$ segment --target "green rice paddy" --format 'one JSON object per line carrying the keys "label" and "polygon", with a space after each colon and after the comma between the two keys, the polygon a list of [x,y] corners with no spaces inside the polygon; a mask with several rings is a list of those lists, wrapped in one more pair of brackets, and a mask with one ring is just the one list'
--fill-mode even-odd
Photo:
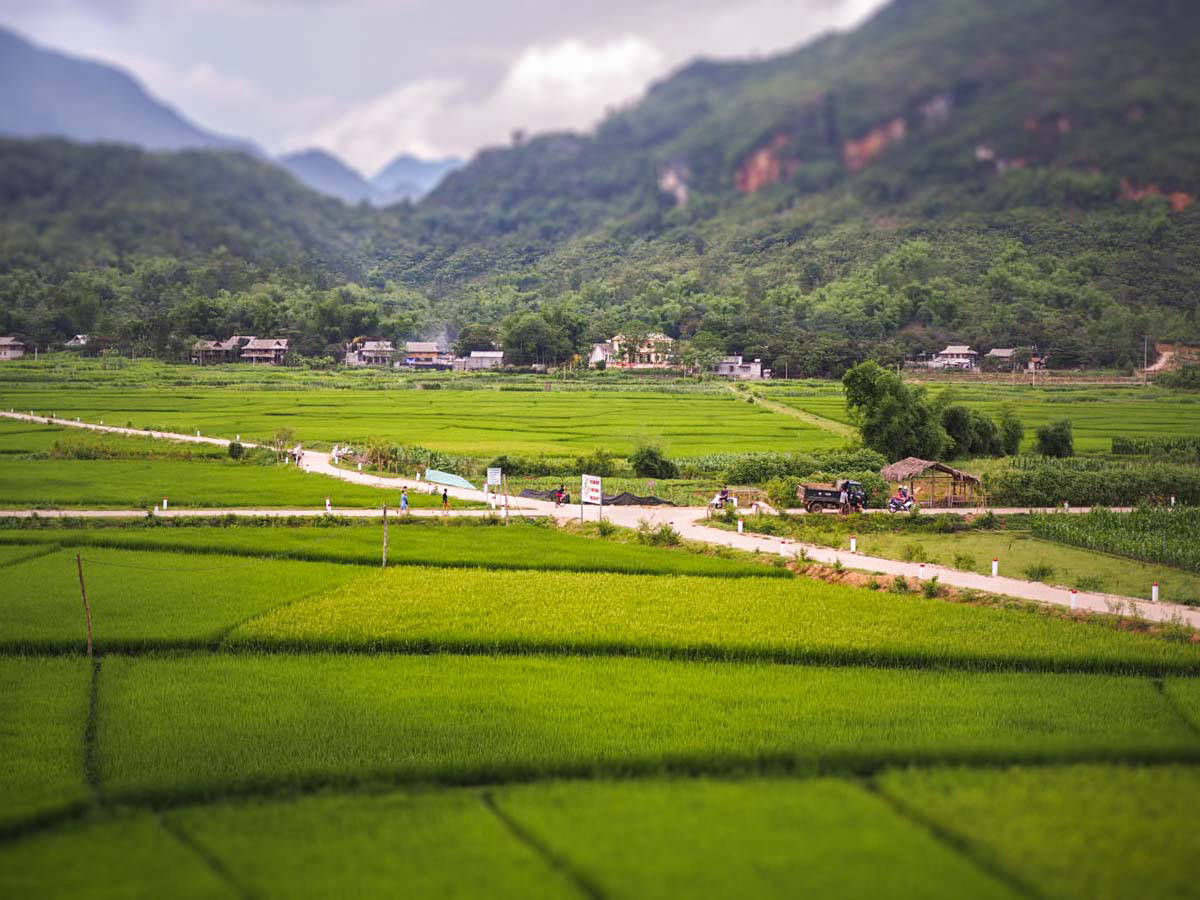
{"label": "green rice paddy", "polygon": [[[1107,623],[824,584],[760,563],[594,538],[516,521],[508,526],[392,521],[388,570],[380,570],[381,526],[328,521],[297,526],[37,523],[0,532],[0,897],[296,897],[305,896],[718,897],[1121,898],[1197,896],[1200,850],[1191,820],[1200,797],[1200,645],[1181,629],[1140,635]],[[841,445],[842,437],[716,389],[630,389],[437,379],[441,390],[413,390],[411,378],[194,370],[135,367],[48,380],[4,376],[0,404],[107,422],[254,439],[288,426],[306,443],[348,443],[373,435],[482,458],[501,453],[570,457],[602,446],[620,453],[650,439],[677,457],[735,450],[798,450]],[[259,490],[305,497],[311,475],[123,438],[123,459],[47,459],[62,430],[0,421],[0,505],[155,503],[166,475],[188,486],[166,492],[173,505],[316,505],[355,505],[340,484],[319,480],[315,501],[270,502]],[[1200,408],[1163,393],[1074,389],[1021,394],[1026,425],[1069,415],[1081,450],[1104,449],[1112,433],[1177,433]],[[802,398],[771,388],[772,398],[842,421],[840,390],[805,383]],[[98,656],[88,660],[75,554],[82,555]],[[1119,590],[1142,573],[1119,563],[1103,575]],[[1000,403],[1002,389],[969,388],[964,403]],[[987,546],[953,548],[989,560]]]}
{"label": "green rice paddy", "polygon": [[373,436],[481,458],[501,454],[574,456],[601,447],[623,456],[643,441],[655,441],[674,457],[729,451],[731,439],[740,451],[803,450],[841,446],[843,437],[748,403],[726,391],[682,394],[639,390],[602,391],[576,390],[391,390],[387,391],[190,389],[42,387],[0,385],[0,408],[54,414],[66,418],[182,433],[266,441],[280,428],[289,428],[305,444],[362,443]]}
{"label": "green rice paddy", "polygon": [[[929,394],[934,395],[949,390],[957,402],[997,418],[1005,404],[1010,404],[1026,428],[1025,451],[1033,447],[1036,427],[1066,418],[1072,421],[1076,452],[1088,453],[1109,452],[1113,436],[1138,438],[1200,433],[1200,398],[1185,392],[1173,392],[1161,388],[1136,386],[1122,387],[1073,386],[1032,387],[1027,384],[1010,385],[955,383],[946,385],[929,385]],[[768,386],[766,396],[777,402],[839,422],[849,423],[840,384],[817,383],[798,388],[790,386]]]}

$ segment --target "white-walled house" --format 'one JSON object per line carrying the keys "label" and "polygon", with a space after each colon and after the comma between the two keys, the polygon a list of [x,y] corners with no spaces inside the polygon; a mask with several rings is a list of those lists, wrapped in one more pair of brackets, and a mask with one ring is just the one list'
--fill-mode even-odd
{"label": "white-walled house", "polygon": [[934,355],[929,364],[929,368],[942,368],[975,369],[979,354],[967,345],[948,345],[945,349]]}
{"label": "white-walled house", "polygon": [[608,341],[595,343],[589,357],[589,364],[593,366],[602,361],[606,367],[633,369],[667,368],[674,365],[674,339],[662,333],[652,333],[643,338],[634,349],[631,340],[620,334]]}
{"label": "white-walled house", "polygon": [[760,358],[752,361],[744,361],[742,356],[727,356],[717,363],[713,371],[715,375],[741,380],[759,380],[769,377],[769,369],[765,375]]}
{"label": "white-walled house", "polygon": [[24,356],[26,352],[26,346],[24,342],[13,336],[0,337],[0,361],[17,359]]}

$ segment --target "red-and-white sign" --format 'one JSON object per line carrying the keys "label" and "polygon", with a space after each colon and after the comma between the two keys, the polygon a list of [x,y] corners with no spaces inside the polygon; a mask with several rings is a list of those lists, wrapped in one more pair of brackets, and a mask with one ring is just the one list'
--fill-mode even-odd
{"label": "red-and-white sign", "polygon": [[588,475],[584,474],[582,478],[581,499],[583,503],[602,505],[602,482],[601,477]]}

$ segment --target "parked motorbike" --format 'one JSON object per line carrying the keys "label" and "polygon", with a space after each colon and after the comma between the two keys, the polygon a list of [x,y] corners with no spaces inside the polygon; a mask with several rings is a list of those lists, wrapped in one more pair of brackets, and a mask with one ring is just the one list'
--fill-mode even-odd
{"label": "parked motorbike", "polygon": [[911,498],[906,498],[904,501],[894,497],[889,499],[888,510],[890,513],[903,512],[910,512],[913,508],[916,502]]}

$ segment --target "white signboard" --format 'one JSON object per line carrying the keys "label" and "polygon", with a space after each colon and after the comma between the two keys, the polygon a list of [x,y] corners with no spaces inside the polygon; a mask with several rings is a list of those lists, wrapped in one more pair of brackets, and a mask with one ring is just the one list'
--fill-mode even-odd
{"label": "white signboard", "polygon": [[583,503],[602,505],[602,482],[601,477],[588,475],[582,475],[581,499]]}
{"label": "white signboard", "polygon": [[487,468],[487,478],[486,483],[490,486],[500,486],[502,474],[501,468]]}

